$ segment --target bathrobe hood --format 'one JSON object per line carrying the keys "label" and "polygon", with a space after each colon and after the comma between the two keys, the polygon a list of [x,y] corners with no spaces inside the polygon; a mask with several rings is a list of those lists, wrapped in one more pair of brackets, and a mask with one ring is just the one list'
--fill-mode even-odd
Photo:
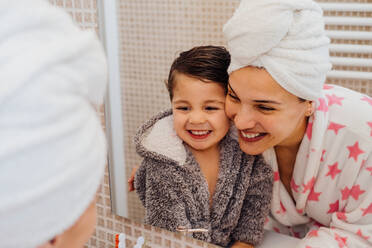
{"label": "bathrobe hood", "polygon": [[154,159],[169,163],[169,162],[173,162],[176,164],[181,165],[185,164],[187,156],[187,151],[183,145],[183,141],[177,136],[176,132],[173,127],[173,119],[172,110],[167,110],[160,113],[149,120],[144,124],[136,134],[135,139],[136,149],[139,155],[143,157],[150,157]]}

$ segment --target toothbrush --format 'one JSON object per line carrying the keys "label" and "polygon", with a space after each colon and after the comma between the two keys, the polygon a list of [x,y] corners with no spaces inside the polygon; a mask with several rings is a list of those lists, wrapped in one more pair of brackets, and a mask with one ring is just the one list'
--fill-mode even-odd
{"label": "toothbrush", "polygon": [[115,248],[124,248],[126,247],[125,242],[125,240],[126,238],[124,233],[119,233],[121,234],[115,234]]}

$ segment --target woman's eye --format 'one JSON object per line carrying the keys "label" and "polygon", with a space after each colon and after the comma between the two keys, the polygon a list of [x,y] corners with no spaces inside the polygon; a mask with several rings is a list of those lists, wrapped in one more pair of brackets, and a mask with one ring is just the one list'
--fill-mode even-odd
{"label": "woman's eye", "polygon": [[261,110],[266,111],[271,111],[276,110],[274,108],[262,105],[260,105],[257,107]]}
{"label": "woman's eye", "polygon": [[232,99],[235,101],[239,101],[239,98],[237,96],[230,92],[228,92],[227,95]]}

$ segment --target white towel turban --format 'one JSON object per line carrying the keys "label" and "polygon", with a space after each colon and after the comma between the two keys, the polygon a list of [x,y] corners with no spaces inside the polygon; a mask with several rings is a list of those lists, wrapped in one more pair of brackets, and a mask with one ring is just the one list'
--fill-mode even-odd
{"label": "white towel turban", "polygon": [[229,72],[248,66],[264,67],[281,86],[291,93],[299,97],[310,100],[315,100],[319,97],[327,72],[332,68],[329,59],[329,39],[325,34],[321,7],[311,0],[241,0],[240,5],[232,17],[224,26],[223,31],[228,44],[228,48],[231,55],[231,64],[229,68]]}
{"label": "white towel turban", "polygon": [[106,85],[106,60],[102,47],[93,31],[82,31],[74,25],[69,15],[41,0],[1,0],[0,5],[0,132],[0,247],[13,248],[33,248],[64,232],[82,215],[93,199],[103,176],[106,157],[106,144],[100,121],[93,105],[102,103]]}

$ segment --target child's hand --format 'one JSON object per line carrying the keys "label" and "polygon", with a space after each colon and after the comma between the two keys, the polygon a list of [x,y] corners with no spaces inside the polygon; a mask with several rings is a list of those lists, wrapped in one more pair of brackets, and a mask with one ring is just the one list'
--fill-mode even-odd
{"label": "child's hand", "polygon": [[139,167],[134,167],[132,170],[131,174],[128,180],[128,192],[131,192],[135,190],[134,185],[134,180],[135,174],[138,168]]}

